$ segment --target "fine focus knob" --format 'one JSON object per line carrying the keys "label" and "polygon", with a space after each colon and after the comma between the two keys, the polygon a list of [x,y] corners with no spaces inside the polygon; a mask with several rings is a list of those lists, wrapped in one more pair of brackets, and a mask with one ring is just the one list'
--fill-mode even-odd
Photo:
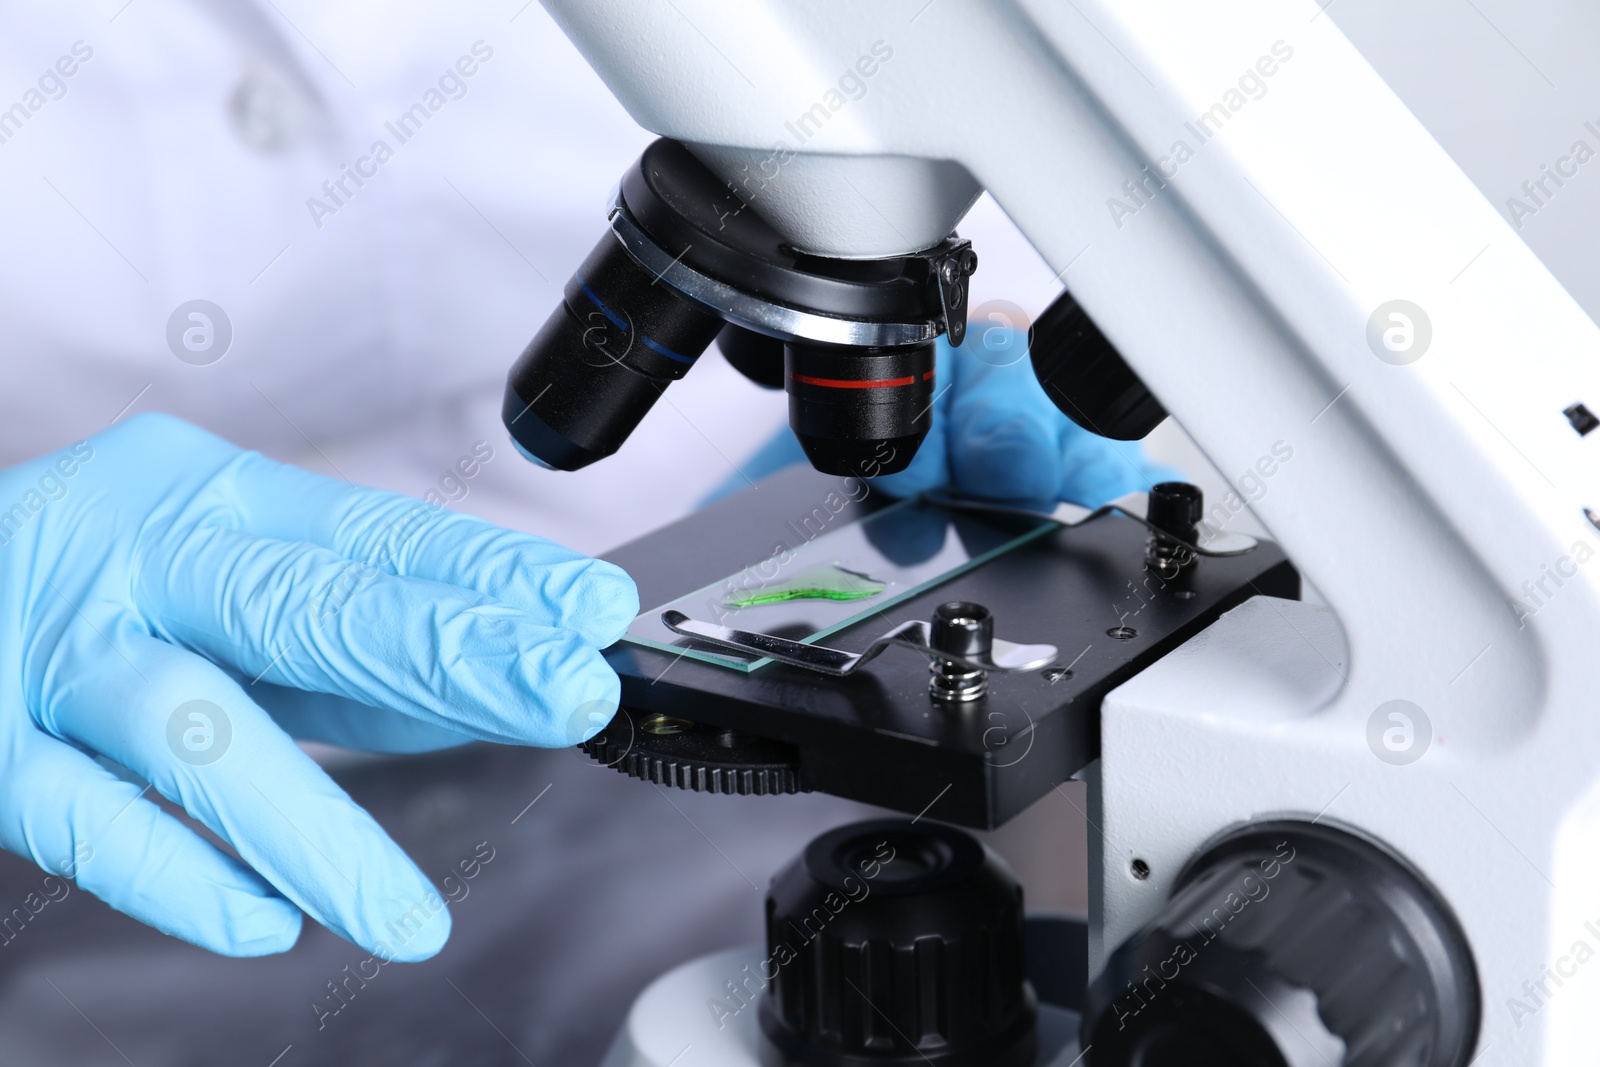
{"label": "fine focus knob", "polygon": [[772,981],[759,1011],[763,1031],[784,1067],[878,1067],[882,1065],[932,1065],[936,1067],[1032,1067],[1036,1049],[1036,999],[1023,974],[1023,891],[1015,878],[992,853],[968,834],[942,825],[890,819],[853,824],[822,835],[774,878],[767,900],[768,956],[762,975]]}
{"label": "fine focus knob", "polygon": [[1115,951],[1087,994],[1081,1038],[1092,1067],[1462,1067],[1469,1062],[1479,1025],[1479,987],[1467,943],[1441,899],[1397,858],[1352,834],[1308,823],[1280,822],[1257,825],[1227,839],[1190,866],[1164,911]]}

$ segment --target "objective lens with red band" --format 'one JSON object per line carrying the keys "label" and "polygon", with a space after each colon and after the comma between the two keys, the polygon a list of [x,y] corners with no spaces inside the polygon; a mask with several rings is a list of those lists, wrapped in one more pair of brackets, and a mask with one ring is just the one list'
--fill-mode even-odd
{"label": "objective lens with red band", "polygon": [[869,477],[901,471],[909,464],[931,424],[935,371],[935,349],[932,343],[893,347],[862,347],[793,342],[785,346],[785,380],[790,402],[790,424],[809,460],[818,471],[839,476]]}
{"label": "objective lens with red band", "polygon": [[[911,385],[918,380],[913,374],[899,378],[874,381],[863,381],[819,378],[804,376],[794,376],[794,380],[802,384],[833,388],[856,389],[871,389]],[[934,377],[935,371],[929,370],[922,377],[930,380]]]}

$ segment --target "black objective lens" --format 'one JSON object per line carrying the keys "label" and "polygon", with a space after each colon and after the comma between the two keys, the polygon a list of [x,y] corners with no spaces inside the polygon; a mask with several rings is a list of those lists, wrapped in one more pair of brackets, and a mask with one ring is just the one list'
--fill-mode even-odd
{"label": "black objective lens", "polygon": [[564,300],[511,368],[501,415],[515,443],[531,460],[553,469],[575,471],[616,452],[669,384],[683,376],[720,331],[723,320],[694,307],[633,260],[609,231],[564,288]]}
{"label": "black objective lens", "polygon": [[808,459],[819,472],[840,476],[869,477],[899,472],[908,466],[930,427],[934,394],[935,345],[931,342],[897,347],[861,347],[792,342],[785,347],[786,386],[789,396],[790,424]]}
{"label": "black objective lens", "polygon": [[730,323],[718,335],[717,344],[727,362],[745,377],[764,388],[776,390],[784,388],[784,341],[748,330]]}
{"label": "black objective lens", "polygon": [[1087,431],[1116,440],[1140,440],[1147,436],[1168,415],[1163,407],[1069,292],[1062,292],[1030,329],[1030,353],[1035,375],[1056,407]]}

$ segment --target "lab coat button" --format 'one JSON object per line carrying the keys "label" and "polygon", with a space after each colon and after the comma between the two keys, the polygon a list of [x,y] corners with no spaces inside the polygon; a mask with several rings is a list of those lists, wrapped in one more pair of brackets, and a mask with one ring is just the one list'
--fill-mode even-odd
{"label": "lab coat button", "polygon": [[291,147],[300,137],[306,124],[306,109],[302,94],[288,79],[273,71],[257,70],[246,74],[230,98],[228,107],[229,115],[234,131],[245,143],[261,152],[276,153]]}

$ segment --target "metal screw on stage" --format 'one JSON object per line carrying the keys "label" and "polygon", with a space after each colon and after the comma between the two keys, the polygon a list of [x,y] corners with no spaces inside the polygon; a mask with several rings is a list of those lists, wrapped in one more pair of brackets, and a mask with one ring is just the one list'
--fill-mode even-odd
{"label": "metal screw on stage", "polygon": [[1194,562],[1195,554],[1184,545],[1197,543],[1198,524],[1203,512],[1203,494],[1197,486],[1182,482],[1165,482],[1153,486],[1149,493],[1147,519],[1155,527],[1171,536],[1174,540],[1152,533],[1147,546],[1147,566],[1162,580],[1174,579],[1184,567]]}
{"label": "metal screw on stage", "polygon": [[[971,602],[948,602],[934,612],[930,636],[930,645],[933,649],[964,657],[985,657],[991,652],[994,638],[994,623],[992,613],[983,605]],[[975,669],[944,659],[935,659],[931,664],[930,693],[934,700],[964,702],[977,700],[986,694],[988,687],[988,671]]]}

